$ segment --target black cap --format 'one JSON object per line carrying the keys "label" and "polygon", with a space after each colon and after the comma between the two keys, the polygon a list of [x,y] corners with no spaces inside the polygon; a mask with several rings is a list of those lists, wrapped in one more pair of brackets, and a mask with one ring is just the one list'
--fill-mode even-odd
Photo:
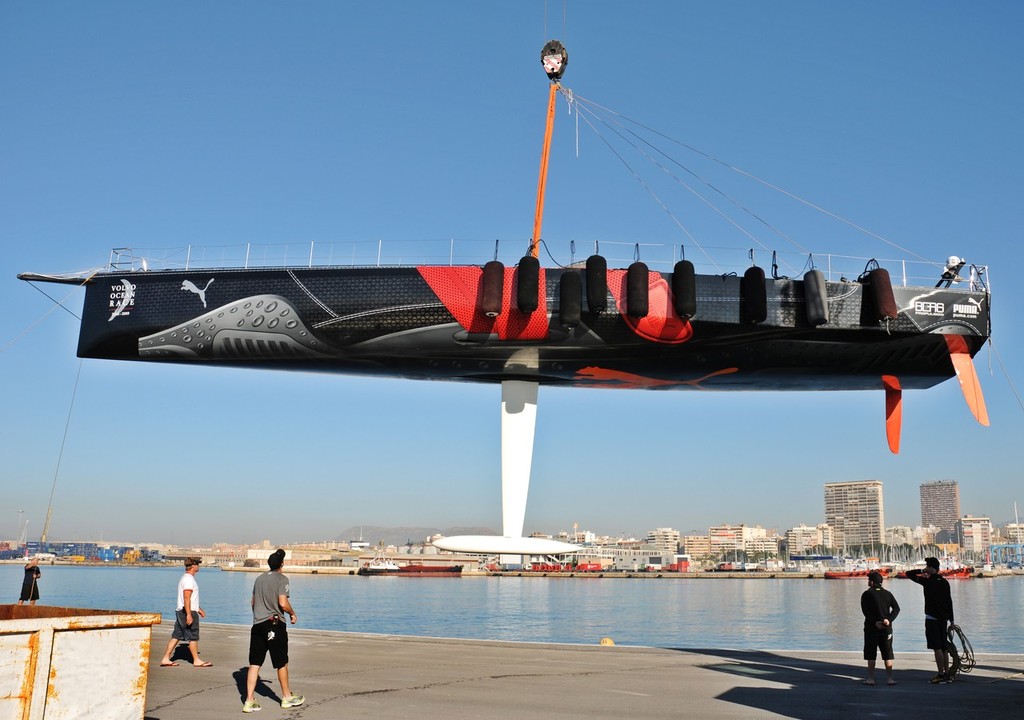
{"label": "black cap", "polygon": [[867,576],[870,582],[878,586],[881,586],[883,582],[883,577],[881,573],[877,571],[871,571]]}
{"label": "black cap", "polygon": [[934,557],[926,557],[925,560],[925,566],[939,571],[940,567],[940,563],[938,559]]}

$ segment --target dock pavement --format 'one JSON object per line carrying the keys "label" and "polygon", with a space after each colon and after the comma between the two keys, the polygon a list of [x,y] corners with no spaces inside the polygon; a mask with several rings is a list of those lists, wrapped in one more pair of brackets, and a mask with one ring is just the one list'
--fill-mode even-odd
{"label": "dock pavement", "polygon": [[[795,718],[801,720],[888,718],[933,720],[956,712],[987,718],[1017,717],[1024,702],[1024,654],[984,654],[976,656],[977,667],[952,685],[931,685],[928,680],[935,670],[931,652],[899,653],[896,659],[896,686],[886,687],[884,671],[879,667],[876,686],[864,686],[865,664],[859,652],[766,651],[497,642],[305,630],[298,625],[289,628],[291,690],[306,697],[304,706],[281,709],[277,676],[267,660],[262,670],[256,697],[262,708],[253,718],[416,720],[505,720],[698,718],[703,719]],[[213,667],[193,668],[185,645],[176,650],[177,667],[158,666],[171,630],[168,625],[154,625],[148,678],[146,720],[193,720],[241,715],[247,666],[248,626],[203,623],[201,631],[200,654]],[[859,633],[852,629],[851,644],[859,643]]]}

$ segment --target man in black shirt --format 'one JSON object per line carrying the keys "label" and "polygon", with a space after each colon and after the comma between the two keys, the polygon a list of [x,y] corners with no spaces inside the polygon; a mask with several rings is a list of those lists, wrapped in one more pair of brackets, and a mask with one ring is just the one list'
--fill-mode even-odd
{"label": "man in black shirt", "polygon": [[947,632],[955,624],[949,582],[939,573],[940,564],[936,557],[927,557],[925,568],[921,570],[909,570],[906,577],[923,586],[926,636],[927,648],[933,649],[938,673],[929,680],[934,684],[954,682],[949,665],[949,654],[947,648]]}
{"label": "man in black shirt", "polygon": [[868,576],[868,589],[861,595],[861,607],[864,618],[864,657],[867,661],[867,678],[862,682],[866,685],[874,685],[876,658],[879,651],[884,662],[887,676],[887,685],[894,685],[893,672],[892,624],[901,610],[893,595],[882,587],[883,577],[878,571],[872,571]]}

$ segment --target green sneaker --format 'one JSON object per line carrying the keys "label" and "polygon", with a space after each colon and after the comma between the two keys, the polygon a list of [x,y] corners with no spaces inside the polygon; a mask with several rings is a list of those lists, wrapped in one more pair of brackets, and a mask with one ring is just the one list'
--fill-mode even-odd
{"label": "green sneaker", "polygon": [[256,712],[261,710],[261,706],[257,702],[253,701],[245,701],[242,708],[242,713],[249,713]]}
{"label": "green sneaker", "polygon": [[285,698],[281,702],[281,708],[289,708],[301,706],[304,702],[304,697],[293,694]]}

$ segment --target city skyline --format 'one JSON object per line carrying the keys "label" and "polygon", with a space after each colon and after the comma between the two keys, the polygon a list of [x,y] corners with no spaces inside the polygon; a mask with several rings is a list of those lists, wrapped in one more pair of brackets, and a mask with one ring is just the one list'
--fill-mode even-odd
{"label": "city skyline", "polygon": [[1009,279],[1019,260],[1017,207],[1024,176],[1019,128],[1024,100],[1013,91],[1024,51],[1014,31],[1024,22],[1024,6],[1005,4],[980,12],[950,1],[875,6],[651,1],[637,6],[600,0],[569,5],[564,26],[545,17],[546,3],[427,4],[401,0],[382,4],[230,2],[205,7],[201,24],[187,7],[104,0],[87,4],[0,4],[0,90],[9,109],[0,141],[0,234],[5,248],[0,296],[0,430],[6,442],[0,535],[19,537],[23,510],[29,537],[39,539],[53,498],[48,538],[143,538],[185,543],[235,539],[329,537],[355,525],[501,528],[499,387],[77,359],[80,289],[15,281],[18,272],[86,271],[106,266],[112,248],[148,248],[160,259],[185,248],[464,239],[504,247],[526,247],[532,230],[548,87],[538,56],[545,41],[561,35],[571,58],[562,86],[869,230],[867,234],[757,184],[748,191],[735,180],[735,199],[766,221],[752,240],[684,190],[670,216],[579,117],[558,104],[544,212],[544,265],[581,260],[597,241],[628,258],[652,245],[675,248],[695,259],[735,251],[768,269],[775,248],[825,265],[830,254],[885,263],[896,279],[904,261],[937,263],[954,254],[991,267],[993,339],[975,360],[992,423],[985,429],[971,418],[956,380],[904,395],[901,453],[887,450],[884,392],[589,391],[541,387],[525,530],[566,531],[576,524],[618,534],[671,525],[683,531],[746,519],[779,530],[819,518],[823,482],[884,481],[887,521],[916,525],[920,483],[956,477],[964,511],[1005,520],[1023,494],[1020,474],[1024,411],[1009,381],[1024,382],[1024,325],[1014,320],[1024,289]]}
{"label": "city skyline", "polygon": [[[941,527],[922,523],[885,523],[884,483],[876,481],[851,481],[824,484],[825,500],[820,518],[800,520],[788,526],[767,525],[756,521],[723,522],[710,524],[704,529],[705,536],[711,535],[713,530],[724,528],[742,528],[747,531],[758,530],[782,537],[795,530],[820,528],[823,524],[829,527],[838,544],[861,544],[860,539],[847,542],[841,529],[828,523],[830,506],[846,499],[850,486],[876,486],[882,507],[867,512],[867,516],[876,518],[882,522],[880,530],[876,535],[887,536],[894,530],[903,529],[918,530]],[[333,536],[321,537],[297,537],[283,539],[285,544],[344,542],[363,539],[364,529],[369,533],[384,531],[389,534],[396,532],[415,542],[424,542],[430,534],[445,530],[434,526],[412,527],[400,526],[380,527],[369,524],[350,527]],[[700,527],[683,530],[669,523],[631,531],[616,532],[584,527],[561,528],[554,530],[536,528],[525,532],[551,537],[573,537],[636,539],[647,537],[653,532],[671,531],[683,537],[702,533]],[[51,537],[51,542],[91,542],[165,546],[177,544],[151,538],[84,539]],[[984,519],[990,521],[993,530],[997,532],[1008,525],[1013,526],[1020,521],[1015,517],[1000,520],[985,513],[964,513],[957,516],[956,521]],[[196,545],[253,545],[266,544],[265,540],[254,542],[242,542],[220,537],[208,543],[197,543]],[[842,492],[837,494],[838,499],[829,497],[829,485],[842,486]],[[5,537],[0,531],[0,543],[20,541],[18,537]],[[497,528],[470,528],[474,532],[485,530],[497,533]],[[856,496],[864,501],[864,492],[854,492]],[[367,541],[374,543],[381,539],[366,537]],[[957,485],[956,481],[944,480],[935,483],[953,483]],[[457,532],[467,532],[466,528],[453,528]],[[25,539],[31,543],[38,539],[30,536]],[[868,538],[864,544],[881,541]],[[404,544],[403,540],[396,540],[391,544]],[[874,496],[874,490],[869,490],[868,495]]]}

